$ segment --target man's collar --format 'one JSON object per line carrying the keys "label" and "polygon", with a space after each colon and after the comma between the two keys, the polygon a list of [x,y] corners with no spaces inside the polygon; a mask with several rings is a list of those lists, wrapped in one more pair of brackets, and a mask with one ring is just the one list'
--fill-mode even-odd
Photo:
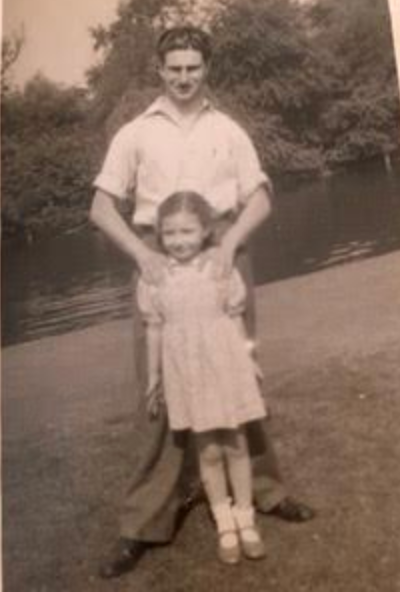
{"label": "man's collar", "polygon": [[[146,117],[150,117],[156,115],[163,115],[168,117],[175,122],[179,123],[181,117],[179,111],[170,99],[167,96],[163,95],[159,97],[145,110],[144,115]],[[213,105],[210,99],[205,96],[200,107],[198,114],[213,108]]]}

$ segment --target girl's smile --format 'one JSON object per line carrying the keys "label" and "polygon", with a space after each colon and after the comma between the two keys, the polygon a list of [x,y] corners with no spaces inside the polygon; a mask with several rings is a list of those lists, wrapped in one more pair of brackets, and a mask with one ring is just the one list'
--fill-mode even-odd
{"label": "girl's smile", "polygon": [[196,215],[185,211],[181,211],[165,217],[162,223],[161,230],[161,238],[165,250],[169,254],[176,260],[183,263],[187,263],[197,256],[202,249],[203,245],[208,233]]}

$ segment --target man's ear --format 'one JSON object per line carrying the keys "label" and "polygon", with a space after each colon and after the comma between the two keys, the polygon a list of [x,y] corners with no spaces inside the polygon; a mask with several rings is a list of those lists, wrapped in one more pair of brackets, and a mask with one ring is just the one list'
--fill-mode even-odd
{"label": "man's ear", "polygon": [[160,60],[158,60],[156,66],[156,70],[158,75],[161,79],[163,82],[165,78],[165,64]]}

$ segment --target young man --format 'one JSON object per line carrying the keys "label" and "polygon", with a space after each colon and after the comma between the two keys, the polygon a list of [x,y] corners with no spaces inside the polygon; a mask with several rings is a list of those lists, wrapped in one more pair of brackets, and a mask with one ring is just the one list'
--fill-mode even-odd
{"label": "young man", "polygon": [[[158,45],[159,71],[165,92],[140,116],[120,129],[111,143],[102,169],[95,181],[96,190],[90,218],[112,241],[134,261],[147,283],[162,283],[164,258],[157,250],[154,227],[158,205],[169,195],[180,190],[192,190],[206,196],[219,215],[221,238],[214,264],[216,275],[229,274],[235,260],[247,274],[248,266],[243,255],[243,246],[250,235],[270,213],[269,193],[271,189],[269,179],[261,169],[254,147],[245,132],[231,119],[216,109],[206,95],[206,82],[211,55],[210,38],[203,32],[190,26],[167,30],[161,37]],[[146,414],[144,401],[146,388],[144,331],[135,303],[133,316],[136,391],[139,398],[138,423],[140,435],[139,457],[122,512],[120,538],[112,554],[99,571],[103,578],[116,577],[133,568],[142,554],[151,544],[169,542],[174,534],[177,514],[182,504],[178,490],[182,479],[185,442],[174,439],[167,426],[166,415],[150,422]],[[284,490],[266,428],[263,422],[255,425],[248,434],[255,476],[255,500],[259,511],[273,514],[285,520],[301,522],[314,516],[311,509],[290,499]],[[132,226],[126,224],[118,210],[116,201],[128,199],[133,192],[135,206]],[[254,332],[249,319],[249,332]]]}

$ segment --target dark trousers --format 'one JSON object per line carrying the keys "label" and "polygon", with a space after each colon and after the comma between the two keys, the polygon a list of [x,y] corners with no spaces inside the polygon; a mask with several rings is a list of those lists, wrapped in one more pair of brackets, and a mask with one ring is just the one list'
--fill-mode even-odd
{"label": "dark trousers", "polygon": [[[133,284],[133,295],[134,381],[138,403],[135,419],[135,454],[137,461],[133,467],[132,476],[122,509],[120,523],[121,536],[146,542],[165,543],[172,539],[175,531],[178,512],[185,490],[185,483],[190,479],[196,464],[189,456],[193,454],[189,433],[172,433],[169,428],[165,411],[156,419],[149,420],[146,412],[144,396],[147,382],[146,343],[145,327],[138,311],[135,295],[138,276],[134,273]],[[276,459],[268,431],[268,419],[250,423],[247,429],[253,468],[255,504],[262,510],[268,511],[280,502],[286,495],[279,472]],[[254,336],[255,322],[254,291],[250,264],[246,252],[240,252],[236,263],[244,279],[248,289],[247,316],[245,321],[249,335]],[[138,230],[143,240],[150,246],[157,248],[154,234],[150,231]],[[221,226],[221,232],[225,229]]]}

